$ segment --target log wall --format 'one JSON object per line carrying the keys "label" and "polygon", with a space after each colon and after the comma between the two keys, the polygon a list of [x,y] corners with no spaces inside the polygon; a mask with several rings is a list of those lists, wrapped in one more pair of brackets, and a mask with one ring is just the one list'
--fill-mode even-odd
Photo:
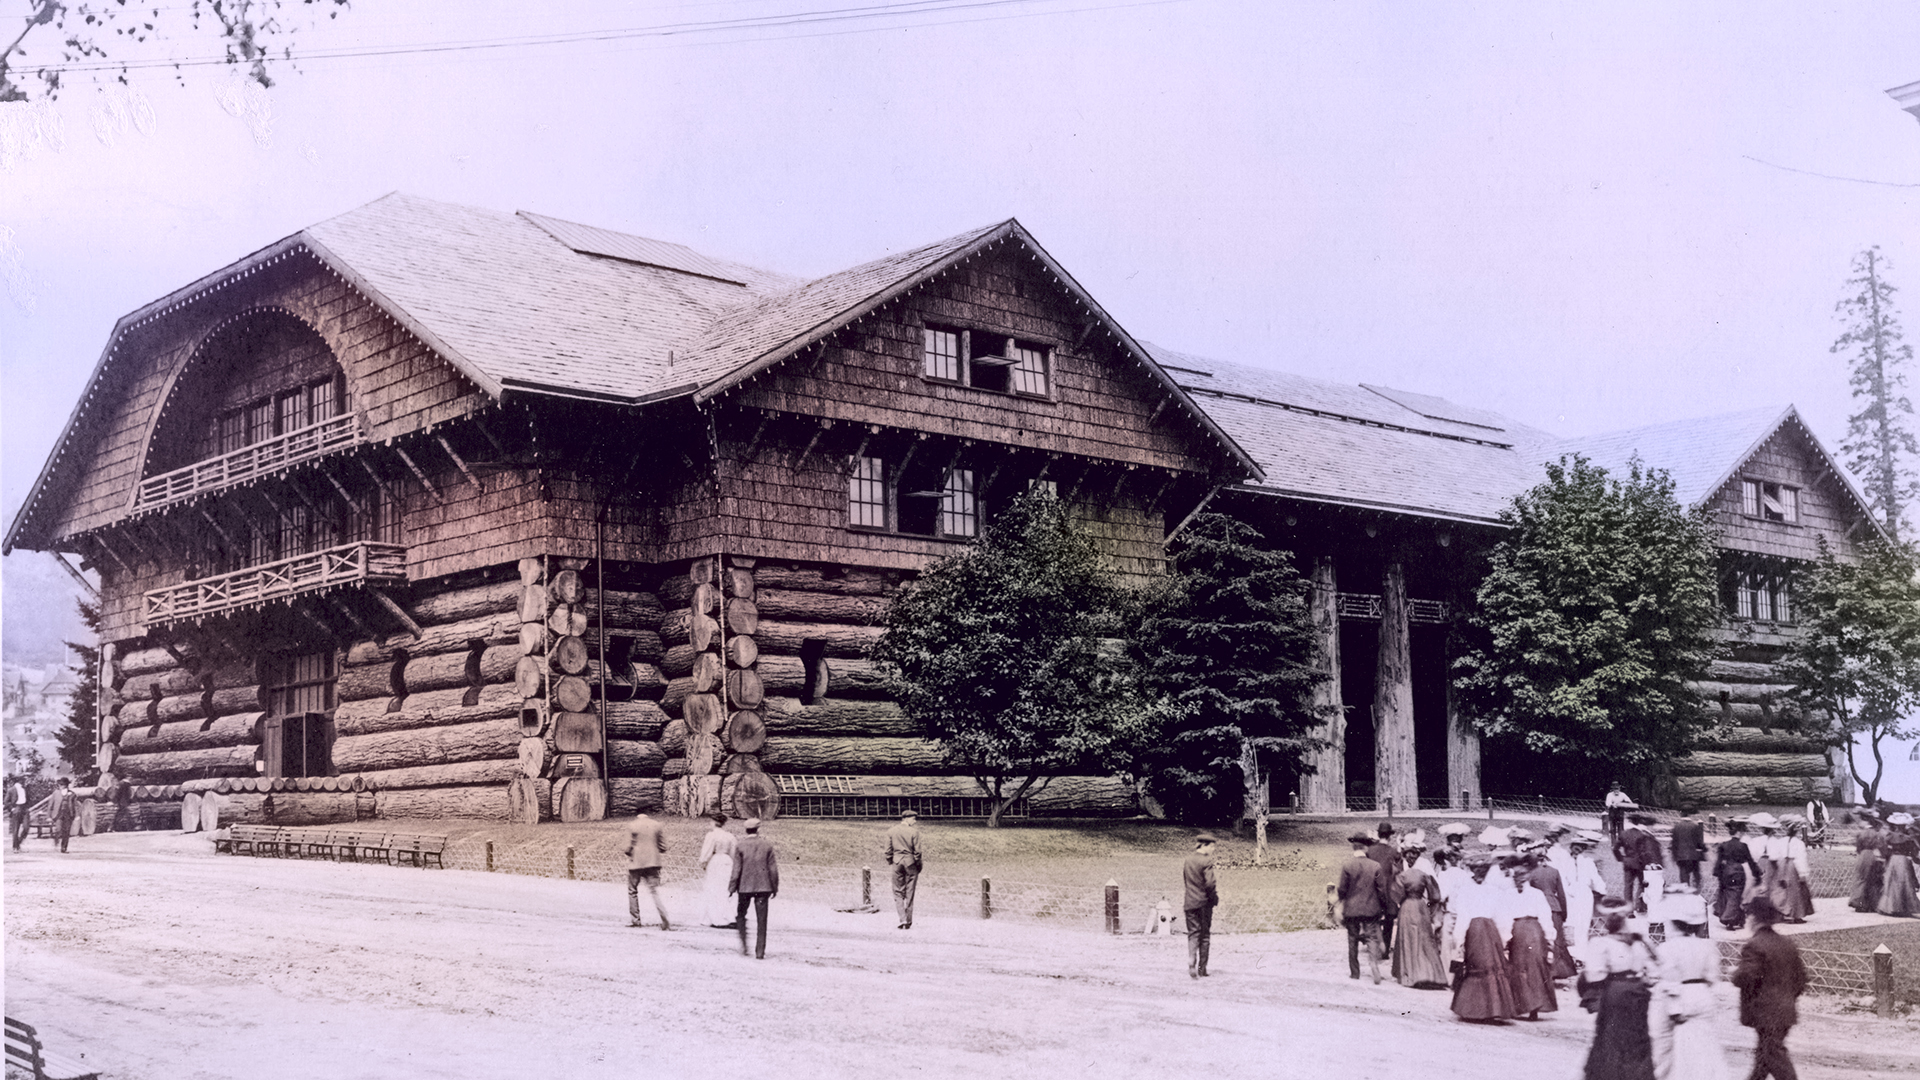
{"label": "log wall", "polygon": [[1692,751],[1676,760],[1673,767],[1676,795],[1681,801],[1695,804],[1790,803],[1836,798],[1833,761],[1826,744],[1798,732],[1787,712],[1778,705],[1787,689],[1769,662],[1720,660],[1713,662],[1707,680],[1694,685],[1708,700],[1704,710],[1717,726]]}

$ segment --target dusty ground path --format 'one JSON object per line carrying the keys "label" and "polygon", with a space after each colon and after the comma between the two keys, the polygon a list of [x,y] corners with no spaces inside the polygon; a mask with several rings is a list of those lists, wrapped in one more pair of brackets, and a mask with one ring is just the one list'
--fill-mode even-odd
{"label": "dusty ground path", "polygon": [[[1063,931],[1027,924],[929,918],[900,933],[889,915],[850,915],[801,900],[775,900],[768,960],[743,959],[732,933],[700,927],[670,932],[626,927],[622,890],[603,883],[212,855],[206,838],[140,832],[96,837],[67,857],[35,850],[5,859],[6,1012],[39,1026],[54,1047],[94,1062],[110,1080],[212,1077],[463,1077],[764,1074],[799,1077],[1012,1075],[1313,1077],[1416,1068],[1425,1079],[1483,1077],[1524,1062],[1528,1077],[1577,1077],[1593,1022],[1569,997],[1551,1020],[1487,1028],[1456,1023],[1444,994],[1348,981],[1341,936],[1331,931],[1217,938],[1212,979],[1188,980],[1180,942]],[[1812,1080],[1920,1073],[1920,1025],[1820,1012],[1794,1032],[1801,1073]],[[1743,1064],[1752,1038],[1726,1014],[1717,1023],[1732,1062]],[[670,910],[693,914],[690,891],[668,888]]]}

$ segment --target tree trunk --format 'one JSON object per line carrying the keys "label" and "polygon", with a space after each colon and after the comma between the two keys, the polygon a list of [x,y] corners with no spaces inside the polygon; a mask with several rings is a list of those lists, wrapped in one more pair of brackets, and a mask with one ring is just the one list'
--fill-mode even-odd
{"label": "tree trunk", "polygon": [[256,745],[245,744],[227,747],[142,754],[125,754],[120,762],[122,774],[129,779],[144,783],[170,783],[218,775],[231,776],[249,776],[253,774],[256,757]]}
{"label": "tree trunk", "polygon": [[354,793],[287,792],[274,794],[274,824],[285,826],[310,826],[354,822],[357,816],[359,796]]}
{"label": "tree trunk", "polygon": [[553,575],[551,586],[552,592],[559,602],[570,605],[579,605],[585,597],[586,591],[580,572],[571,570],[563,570]]}
{"label": "tree trunk", "polygon": [[1676,775],[1774,777],[1824,777],[1830,774],[1830,763],[1824,753],[1745,753],[1716,750],[1698,750],[1680,756],[1673,761],[1672,770]]}
{"label": "tree trunk", "polygon": [[522,584],[517,580],[509,579],[443,593],[423,599],[411,606],[410,613],[421,626],[449,624],[484,616],[500,616],[506,622],[521,622],[513,614],[522,594]]}
{"label": "tree trunk", "polygon": [[1830,799],[1834,788],[1829,777],[1685,776],[1677,776],[1674,781],[1679,801],[1696,805],[1756,803],[1767,804],[1797,804],[1816,799]]}
{"label": "tree trunk", "polygon": [[[262,715],[258,712],[248,712],[220,718],[209,726],[202,719],[161,725],[157,731],[144,725],[131,728],[120,735],[119,752],[124,755],[219,748],[259,742],[256,724]],[[126,768],[117,768],[117,772],[125,776]]]}
{"label": "tree trunk", "polygon": [[180,810],[181,832],[190,833],[199,831],[201,822],[200,813],[200,803],[203,796],[197,792],[187,792],[182,795],[180,801]]}
{"label": "tree trunk", "polygon": [[[464,650],[411,658],[405,666],[404,675],[409,696],[430,691],[466,687],[470,684],[467,669],[468,652]],[[391,663],[376,663],[342,669],[336,684],[336,697],[343,702],[392,697]],[[523,661],[531,661],[537,671],[541,662],[522,655],[517,643],[490,647],[482,654],[480,675],[484,683],[503,682],[515,676],[516,668]]]}
{"label": "tree trunk", "polygon": [[1449,668],[1445,684],[1447,740],[1448,792],[1449,805],[1452,809],[1464,811],[1480,809],[1482,804],[1480,738],[1471,721],[1461,710]]}
{"label": "tree trunk", "polygon": [[1383,576],[1378,660],[1374,706],[1376,749],[1375,787],[1377,800],[1392,799],[1395,809],[1418,809],[1418,794],[1409,627],[1403,564],[1392,561]]}
{"label": "tree trunk", "polygon": [[1310,597],[1310,614],[1315,630],[1311,666],[1327,678],[1312,688],[1310,702],[1317,714],[1325,718],[1316,734],[1326,745],[1308,752],[1305,761],[1312,768],[1300,778],[1301,809],[1310,813],[1345,813],[1346,805],[1345,746],[1347,723],[1342,699],[1336,569],[1332,557],[1320,556],[1314,564]]}
{"label": "tree trunk", "polygon": [[630,816],[645,811],[654,811],[662,809],[664,782],[656,777],[613,777],[605,781],[608,791],[608,813],[613,816]]}
{"label": "tree trunk", "polygon": [[568,636],[579,637],[585,635],[592,623],[587,613],[569,605],[562,604],[555,607],[546,620],[546,625],[549,631],[558,636]]}
{"label": "tree trunk", "polygon": [[658,740],[670,720],[656,704],[644,701],[609,702],[602,705],[609,738]]}
{"label": "tree trunk", "polygon": [[716,652],[702,652],[696,656],[691,668],[690,675],[694,693],[707,693],[713,690],[719,682],[724,672],[723,660]]}
{"label": "tree trunk", "polygon": [[756,633],[759,617],[756,602],[750,599],[737,597],[727,601],[725,607],[725,619],[729,633],[750,635]]}
{"label": "tree trunk", "polygon": [[502,785],[524,774],[517,756],[508,758],[400,768],[356,774],[363,789],[378,791],[475,785]]}
{"label": "tree trunk", "polygon": [[343,703],[336,708],[334,721],[336,733],[341,736],[354,736],[456,723],[466,723],[516,716],[523,698],[513,684],[495,684],[484,687],[475,706],[464,706],[465,690],[453,689],[410,694],[399,711],[388,712],[389,700],[371,699]]}
{"label": "tree trunk", "polygon": [[1703,750],[1723,750],[1757,754],[1772,753],[1821,753],[1826,746],[1818,740],[1779,731],[1767,731],[1754,727],[1737,726],[1719,730],[1700,740],[1697,748]]}
{"label": "tree trunk", "polygon": [[[502,783],[480,786],[444,787],[385,790],[375,792],[376,817],[382,819],[438,819],[457,818],[500,821],[509,820],[509,803]],[[527,781],[531,784],[546,785],[547,781]]]}
{"label": "tree trunk", "polygon": [[826,657],[864,660],[884,632],[884,627],[812,622],[778,621],[762,617],[759,622],[755,638],[762,651],[773,654],[798,655],[804,643],[810,639],[823,642]]}

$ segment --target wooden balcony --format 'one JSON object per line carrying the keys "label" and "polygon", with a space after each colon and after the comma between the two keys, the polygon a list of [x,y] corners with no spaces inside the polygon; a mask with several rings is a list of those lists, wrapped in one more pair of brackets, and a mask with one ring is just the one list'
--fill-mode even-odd
{"label": "wooden balcony", "polygon": [[356,414],[349,413],[147,479],[138,486],[132,508],[136,512],[151,510],[281,471],[288,467],[334,451],[359,445],[365,440]]}
{"label": "wooden balcony", "polygon": [[306,594],[348,586],[405,581],[405,547],[393,544],[362,542],[338,546],[221,575],[148,591],[143,595],[142,622],[151,627],[215,615]]}

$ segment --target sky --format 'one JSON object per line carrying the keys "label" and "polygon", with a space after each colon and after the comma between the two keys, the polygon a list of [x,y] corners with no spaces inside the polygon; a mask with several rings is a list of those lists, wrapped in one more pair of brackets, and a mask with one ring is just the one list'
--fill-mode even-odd
{"label": "sky", "polygon": [[[797,274],[820,274],[1014,216],[1134,335],[1178,350],[1349,383],[1372,382],[1453,398],[1568,436],[1772,404],[1795,404],[1829,448],[1841,442],[1851,403],[1833,314],[1855,253],[1878,244],[1913,311],[1920,295],[1920,127],[1884,91],[1920,79],[1920,9],[1909,3],[1474,4],[1241,3],[1230,0],[707,0],[703,2],[360,0],[328,22],[293,4],[295,63],[259,92],[219,65],[131,70],[128,86],[76,72],[51,105],[0,106],[0,516],[10,525],[119,316],[287,235],[395,190],[506,211],[525,209],[687,244],[709,254]],[[67,578],[43,556],[17,553],[4,561],[4,647],[11,658],[58,650]],[[156,0],[161,38],[127,54],[137,59],[217,56],[212,37],[187,25],[184,0]],[[0,0],[0,30],[27,5]],[[1900,794],[1920,800],[1920,762]],[[44,26],[23,44],[47,49]]]}

